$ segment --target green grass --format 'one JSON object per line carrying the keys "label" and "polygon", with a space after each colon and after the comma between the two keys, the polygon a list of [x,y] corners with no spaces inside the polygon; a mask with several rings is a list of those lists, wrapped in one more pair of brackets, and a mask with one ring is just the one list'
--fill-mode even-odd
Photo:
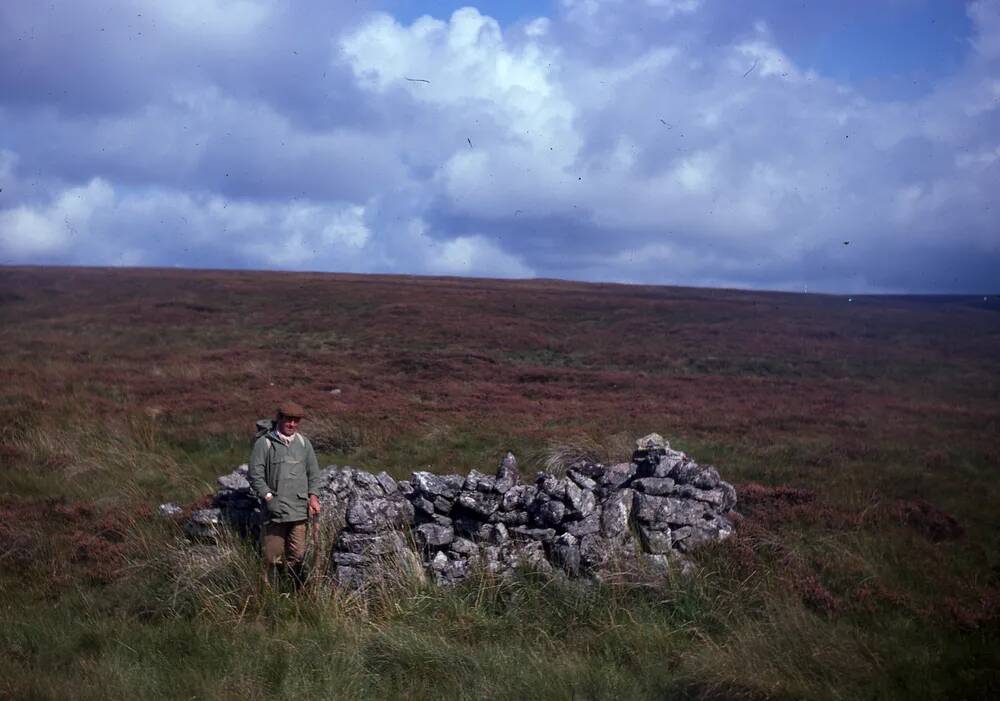
{"label": "green grass", "polygon": [[203,591],[185,605],[169,604],[169,585],[154,586],[135,574],[109,591],[118,595],[113,605],[96,592],[72,591],[43,609],[26,608],[30,595],[5,595],[5,623],[0,634],[0,672],[10,695],[20,698],[299,698],[303,695],[325,698],[704,698],[853,698],[913,695],[935,697],[959,692],[975,698],[996,687],[994,637],[983,632],[940,632],[898,613],[881,613],[879,629],[848,617],[834,619],[752,582],[735,582],[721,569],[722,553],[707,553],[697,577],[666,582],[657,587],[583,586],[528,576],[511,582],[481,578],[449,591],[420,587],[394,592],[391,602],[372,609],[318,587],[288,598],[267,589],[250,587],[252,606],[226,617]]}
{"label": "green grass", "polygon": [[[959,571],[974,571],[976,548],[966,544],[945,550],[897,524],[844,531],[819,523],[787,524],[754,544],[751,570],[739,568],[726,544],[700,552],[698,574],[651,584],[579,585],[527,574],[511,582],[482,576],[452,590],[405,583],[367,602],[327,589],[319,578],[298,594],[273,590],[260,578],[253,548],[235,542],[228,546],[229,560],[200,576],[177,562],[184,550],[176,526],[152,517],[135,516],[129,534],[133,547],[113,582],[64,584],[58,592],[46,591],[46,561],[66,556],[57,550],[40,551],[39,562],[2,572],[5,625],[0,628],[0,690],[15,698],[353,698],[806,698],[829,699],[965,694],[973,698],[996,685],[996,629],[957,625],[935,607],[955,578],[927,568],[929,563]],[[203,493],[215,465],[232,463],[246,451],[239,436],[168,442],[148,420],[128,420],[112,431],[121,453],[106,452],[92,425],[72,424],[61,434],[25,434],[29,460],[50,461],[68,451],[90,465],[85,481],[70,489],[61,481],[38,482],[16,470],[4,473],[4,491],[16,490],[25,498],[40,493],[86,498],[111,508],[108,492],[127,505],[184,493]],[[453,455],[478,458],[499,448],[481,433],[450,425],[433,427],[430,435],[392,437],[370,446],[361,444],[347,458],[376,458],[371,468],[421,456],[433,467],[453,464]],[[736,476],[786,480],[802,458],[827,447],[808,443],[781,453],[765,450],[741,463],[734,447],[699,445],[705,455],[729,465]],[[834,612],[812,606],[792,579],[808,572],[842,605]],[[865,584],[874,582],[899,596],[876,600],[868,609],[851,600]],[[754,467],[758,459],[784,467],[773,475]]]}

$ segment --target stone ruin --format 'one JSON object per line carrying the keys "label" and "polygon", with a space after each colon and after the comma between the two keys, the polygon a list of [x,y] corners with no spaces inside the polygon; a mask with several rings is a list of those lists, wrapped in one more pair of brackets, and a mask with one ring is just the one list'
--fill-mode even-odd
{"label": "stone ruin", "polygon": [[[530,483],[522,483],[514,454],[507,453],[493,476],[473,470],[466,476],[414,472],[409,480],[397,481],[383,471],[377,475],[349,467],[330,466],[321,473],[320,543],[331,543],[328,574],[339,587],[358,588],[386,573],[385,565],[406,566],[411,572],[427,574],[438,584],[459,583],[477,569],[502,576],[520,567],[580,577],[606,578],[645,567],[658,572],[687,567],[686,553],[701,544],[730,536],[733,527],[727,515],[736,504],[736,490],[711,467],[699,465],[685,453],[674,450],[656,433],[639,440],[630,462],[610,465],[581,460],[571,465],[562,478],[542,472]],[[219,479],[220,488],[213,500],[213,508],[195,511],[185,529],[191,538],[212,541],[220,526],[228,526],[249,537],[256,537],[262,513],[259,501],[249,488],[245,465]]]}

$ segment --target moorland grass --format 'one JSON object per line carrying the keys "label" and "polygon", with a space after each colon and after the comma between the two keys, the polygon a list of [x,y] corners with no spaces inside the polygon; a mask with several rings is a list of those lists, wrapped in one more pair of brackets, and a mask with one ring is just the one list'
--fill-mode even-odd
{"label": "moorland grass", "polygon": [[[68,421],[59,434],[23,433],[17,444],[28,460],[61,465],[54,457],[68,452],[87,466],[84,481],[60,496],[88,500],[100,508],[133,510],[124,529],[130,541],[111,577],[88,582],[47,575],[73,552],[50,547],[37,550],[32,561],[2,573],[6,622],[0,634],[0,689],[17,698],[350,698],[857,698],[914,694],[982,696],[996,684],[996,632],[988,625],[961,625],[938,605],[945,595],[970,603],[976,595],[955,589],[963,573],[975,570],[975,556],[954,545],[945,550],[896,522],[873,530],[863,517],[848,528],[822,519],[779,522],[700,552],[696,574],[659,581],[580,585],[526,572],[510,582],[483,575],[447,591],[420,582],[400,581],[364,598],[330,589],[317,571],[300,593],[265,581],[253,547],[234,538],[224,541],[221,558],[205,559],[182,539],[178,526],[140,509],[148,494],[205,490],[178,477],[182,466],[204,460],[158,438],[144,418],[136,417],[110,429],[120,450],[110,452],[96,425]],[[143,468],[153,457],[165,474],[161,481],[149,481]],[[223,441],[199,449],[222,456],[231,448]],[[879,584],[869,601],[856,600],[869,582]],[[25,487],[18,480],[5,482],[5,489]],[[600,450],[593,439],[578,449]]]}
{"label": "moorland grass", "polygon": [[[52,699],[532,698],[547,699],[766,699],[993,698],[1000,696],[1000,491],[996,487],[998,406],[995,313],[958,303],[865,299],[850,307],[835,298],[557,283],[355,278],[205,272],[5,270],[0,279],[0,376],[0,613],[0,697]],[[285,392],[307,397],[322,464],[348,464],[405,478],[411,470],[489,471],[509,448],[525,470],[558,469],[577,456],[626,460],[630,441],[655,429],[736,484],[741,500],[734,538],[698,551],[691,576],[576,584],[528,572],[506,581],[479,574],[457,588],[440,589],[400,572],[364,597],[329,588],[320,563],[299,593],[263,578],[253,546],[231,538],[214,557],[183,540],[180,523],[156,515],[159,502],[204,503],[219,475],[246,461],[252,424]],[[298,305],[283,326],[273,300],[291,300]]]}

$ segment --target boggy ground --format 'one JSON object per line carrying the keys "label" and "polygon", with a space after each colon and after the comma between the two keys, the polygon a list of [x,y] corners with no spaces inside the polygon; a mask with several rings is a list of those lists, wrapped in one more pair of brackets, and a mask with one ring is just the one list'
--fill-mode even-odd
{"label": "boggy ground", "polygon": [[[995,697],[1000,691],[1000,493],[995,482],[1000,459],[1000,315],[996,298],[842,297],[557,282],[208,271],[0,268],[0,564],[0,696],[44,698],[292,698],[423,697],[562,698],[752,698]],[[321,449],[321,462],[388,470],[399,478],[418,468],[449,472],[490,469],[509,447],[529,472],[551,458],[581,450],[608,460],[627,457],[632,439],[656,430],[737,485],[741,500],[736,537],[698,553],[699,574],[686,580],[572,587],[526,574],[512,583],[481,578],[452,591],[398,582],[367,602],[324,590],[318,579],[295,597],[258,582],[253,554],[233,543],[225,570],[178,581],[177,524],[157,518],[154,506],[167,499],[193,505],[212,491],[215,476],[246,460],[252,424],[285,395],[299,400],[313,415],[303,427]]]}

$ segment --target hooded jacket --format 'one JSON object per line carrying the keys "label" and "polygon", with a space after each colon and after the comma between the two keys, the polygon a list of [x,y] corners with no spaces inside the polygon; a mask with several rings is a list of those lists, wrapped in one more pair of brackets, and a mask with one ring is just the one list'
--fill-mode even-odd
{"label": "hooded jacket", "polygon": [[268,521],[274,523],[300,521],[308,519],[308,496],[318,494],[319,467],[314,450],[308,438],[297,432],[286,446],[273,429],[256,440],[253,446],[249,463],[248,480],[252,488],[262,500],[269,491],[273,495],[270,502],[265,502]]}

